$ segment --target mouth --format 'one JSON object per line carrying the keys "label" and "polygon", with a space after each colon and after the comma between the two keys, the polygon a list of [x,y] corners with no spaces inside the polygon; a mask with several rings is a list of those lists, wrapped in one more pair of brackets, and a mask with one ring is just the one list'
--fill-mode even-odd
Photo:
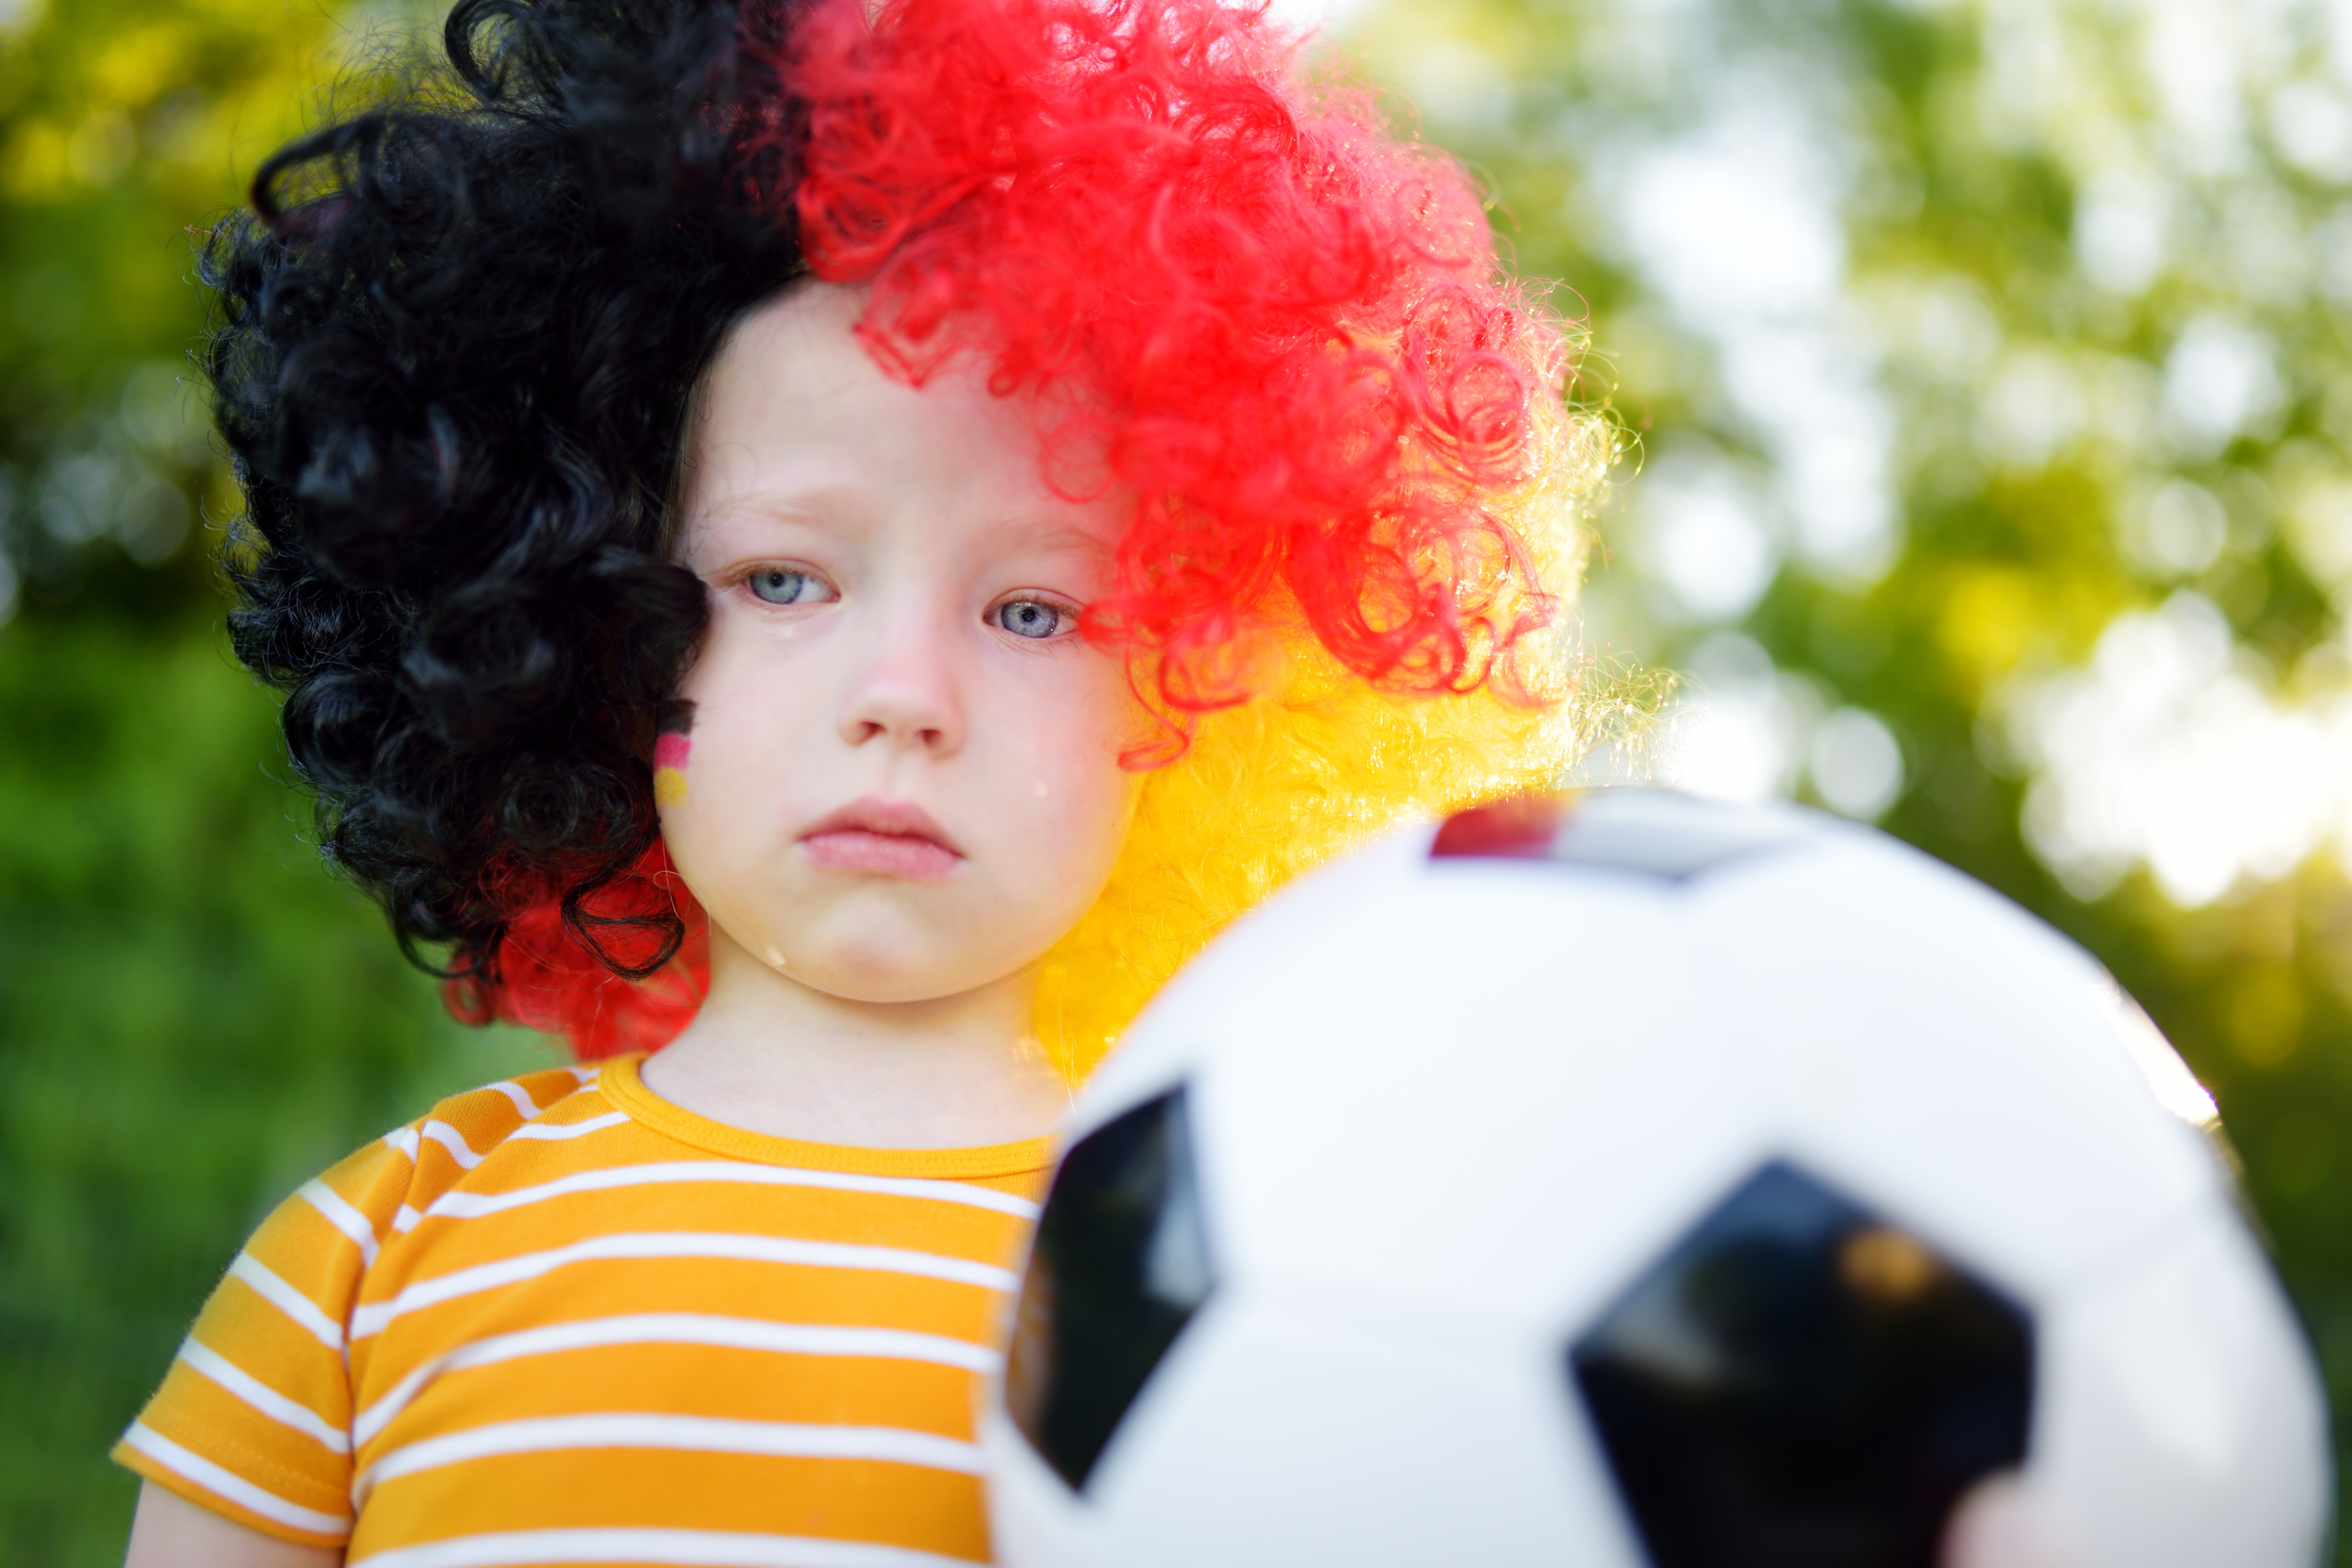
{"label": "mouth", "polygon": [[845,874],[892,877],[916,880],[937,880],[951,875],[965,857],[930,815],[913,804],[868,798],[859,800],[820,819],[801,836],[800,842],[811,863],[819,869]]}

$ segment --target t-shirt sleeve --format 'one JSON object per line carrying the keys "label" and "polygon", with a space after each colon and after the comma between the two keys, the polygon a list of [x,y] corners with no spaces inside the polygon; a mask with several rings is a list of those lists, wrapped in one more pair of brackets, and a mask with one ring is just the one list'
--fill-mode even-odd
{"label": "t-shirt sleeve", "polygon": [[265,1534],[303,1544],[337,1548],[350,1535],[352,1391],[344,1352],[345,1329],[362,1279],[408,1194],[414,1167],[396,1133],[361,1151],[299,1190],[263,1222],[206,1303],[160,1388],[113,1452],[117,1462],[194,1502]]}

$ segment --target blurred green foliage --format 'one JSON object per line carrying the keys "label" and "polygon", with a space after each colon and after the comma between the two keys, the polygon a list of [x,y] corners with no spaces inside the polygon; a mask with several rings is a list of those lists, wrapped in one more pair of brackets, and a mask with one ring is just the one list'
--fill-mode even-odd
{"label": "blurred green foliage", "polygon": [[[2158,731],[2251,711],[2214,745],[2263,776],[2280,733],[2336,735],[2348,659],[2339,600],[2352,574],[2352,376],[2344,328],[2352,279],[2352,40],[2297,0],[1393,0],[1354,14],[1344,38],[1489,185],[1516,263],[1592,329],[1580,395],[1610,407],[1630,441],[1584,612],[1593,648],[1693,671],[1685,750],[1720,788],[1789,792],[1869,816],[2003,889],[2082,939],[2141,998],[2213,1089],[2345,1414],[2352,1397],[2352,892],[2320,830],[2261,838],[2265,795],[2189,795],[2211,824],[2254,823],[2218,849],[2175,827],[2116,840],[2072,731],[2102,733],[2108,681],[2202,647],[2209,659],[2154,707]],[[449,1089],[548,1058],[534,1040],[459,1032],[393,952],[375,910],[320,871],[275,742],[273,703],[226,657],[206,547],[235,500],[184,382],[203,315],[190,246],[259,157],[322,111],[329,82],[365,83],[426,6],[246,0],[0,0],[0,1557],[60,1566],[117,1561],[133,1487],[102,1458],[248,1226],[302,1176]]]}
{"label": "blurred green foliage", "polygon": [[273,701],[226,654],[209,527],[234,500],[184,381],[203,318],[189,232],[235,200],[244,171],[317,110],[322,82],[368,53],[400,16],[259,0],[74,0],[49,12],[0,4],[0,1561],[68,1568],[119,1563],[136,1483],[104,1459],[244,1235],[295,1184],[446,1091],[553,1058],[535,1038],[461,1031],[389,945],[377,910],[322,873],[284,775]]}
{"label": "blurred green foliage", "polygon": [[183,567],[178,605],[158,604],[154,579],[110,582],[97,569],[67,615],[32,605],[0,638],[0,705],[11,741],[0,752],[0,1541],[13,1563],[100,1563],[118,1557],[132,1488],[102,1460],[247,1229],[299,1182],[441,1094],[550,1054],[509,1038],[465,1037],[441,1016],[428,985],[391,951],[373,910],[323,875],[289,819],[288,793],[258,761],[273,754],[273,706],[223,654],[204,577]]}

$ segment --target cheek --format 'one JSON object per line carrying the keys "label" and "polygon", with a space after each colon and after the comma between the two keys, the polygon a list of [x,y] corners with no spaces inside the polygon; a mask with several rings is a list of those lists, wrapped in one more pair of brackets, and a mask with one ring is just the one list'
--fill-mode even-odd
{"label": "cheek", "polygon": [[1052,865],[1060,878],[1088,884],[1088,902],[1125,840],[1139,776],[1118,766],[1118,755],[1134,739],[1140,715],[1117,668],[1105,659],[1026,714],[1021,767],[1014,769],[1010,805],[1027,826],[1038,863]]}
{"label": "cheek", "polygon": [[787,779],[790,762],[808,750],[800,741],[814,718],[806,710],[809,681],[778,679],[762,650],[720,636],[715,637],[680,686],[679,695],[691,708],[688,731],[660,736],[654,750],[655,795],[667,828],[732,835],[755,829],[755,819],[772,814],[780,784]]}

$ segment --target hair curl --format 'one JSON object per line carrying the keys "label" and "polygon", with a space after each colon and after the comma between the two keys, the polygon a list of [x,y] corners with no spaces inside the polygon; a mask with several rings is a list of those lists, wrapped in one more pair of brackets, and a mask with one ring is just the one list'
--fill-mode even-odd
{"label": "hair curl", "polygon": [[707,615],[702,585],[661,552],[663,513],[691,385],[740,312],[805,270],[795,244],[761,194],[790,177],[792,128],[773,68],[787,18],[782,6],[704,0],[459,0],[446,21],[447,79],[286,147],[257,172],[250,211],[218,226],[202,257],[220,312],[206,360],[217,413],[247,501],[227,559],[241,600],[230,625],[238,657],[286,693],[282,725],[297,771],[317,794],[323,852],[382,900],[406,953],[448,945],[470,1010],[486,1013],[502,944],[517,914],[546,907],[611,972],[637,978],[661,970],[688,934],[679,911],[628,885],[656,835],[646,757]]}
{"label": "hair curl", "polygon": [[[1165,742],[1139,754],[1165,803],[1098,909],[1047,964],[1058,1058],[1072,1073],[1192,946],[1282,877],[1395,816],[1541,776],[1565,755],[1527,652],[1580,546],[1563,521],[1602,459],[1591,430],[1560,410],[1567,339],[1500,271],[1477,197],[1454,164],[1386,132],[1361,89],[1307,89],[1262,10],[1213,0],[890,0],[871,16],[859,0],[460,0],[447,23],[448,79],[285,149],[256,178],[253,213],[215,231],[204,271],[223,302],[210,369],[249,510],[231,553],[238,654],[288,693],[284,726],[297,768],[318,795],[327,855],[383,899],[405,952],[448,944],[454,1009],[562,1030],[583,1057],[664,1043],[699,1005],[702,919],[658,847],[648,759],[707,614],[700,585],[663,553],[690,390],[740,314],[803,272],[866,289],[860,334],[884,368],[917,384],[958,362],[1038,409],[1050,482],[1069,496],[1134,496],[1115,593],[1088,611],[1088,635],[1128,654],[1131,681],[1167,721]],[[1213,875],[1162,840],[1215,838],[1215,817],[1249,855]],[[1270,691],[1279,718],[1202,726]],[[1073,973],[1108,999],[1071,1026]]]}
{"label": "hair curl", "polygon": [[811,264],[819,276],[871,289],[862,335],[884,363],[915,383],[961,355],[983,363],[992,391],[1033,393],[1045,408],[1051,477],[1079,495],[1114,485],[1139,500],[1120,548],[1118,589],[1090,610],[1093,629],[1146,659],[1145,694],[1182,717],[1251,696],[1251,661],[1231,656],[1278,586],[1327,650],[1360,676],[1411,690],[1459,690],[1517,673],[1508,655],[1554,611],[1519,542],[1490,511],[1494,493],[1528,479],[1541,454],[1533,402],[1564,370],[1561,335],[1500,275],[1483,206],[1458,166],[1418,143],[1387,136],[1366,91],[1336,84],[1310,96],[1262,8],[1181,0],[896,0],[869,26],[855,5],[819,5],[797,34],[785,78],[805,102],[808,142],[793,205]]}

